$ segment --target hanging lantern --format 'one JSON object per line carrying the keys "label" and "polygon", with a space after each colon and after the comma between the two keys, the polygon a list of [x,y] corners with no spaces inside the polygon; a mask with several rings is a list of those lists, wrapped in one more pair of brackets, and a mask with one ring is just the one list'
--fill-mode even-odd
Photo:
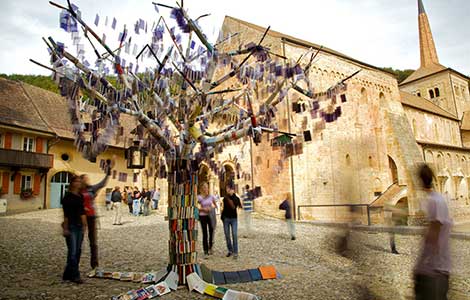
{"label": "hanging lantern", "polygon": [[125,153],[125,157],[127,160],[127,168],[130,169],[141,169],[145,168],[145,158],[147,154],[147,152],[141,147],[139,147],[139,141],[134,141],[134,145],[126,149]]}

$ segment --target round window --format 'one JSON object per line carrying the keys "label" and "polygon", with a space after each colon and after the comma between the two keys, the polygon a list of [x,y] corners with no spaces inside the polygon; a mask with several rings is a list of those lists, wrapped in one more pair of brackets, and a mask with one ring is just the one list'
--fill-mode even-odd
{"label": "round window", "polygon": [[69,161],[70,160],[70,156],[67,154],[65,153],[61,155],[61,159],[64,161]]}

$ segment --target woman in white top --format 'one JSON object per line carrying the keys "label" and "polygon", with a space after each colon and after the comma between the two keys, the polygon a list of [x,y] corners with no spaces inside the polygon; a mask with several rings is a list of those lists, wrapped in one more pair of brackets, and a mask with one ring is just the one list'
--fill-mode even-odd
{"label": "woman in white top", "polygon": [[202,227],[203,245],[204,254],[206,255],[212,254],[213,239],[214,231],[214,227],[211,221],[210,215],[212,211],[216,206],[216,198],[212,195],[209,194],[209,190],[207,182],[203,182],[200,187],[200,194],[198,195],[199,211],[199,219]]}

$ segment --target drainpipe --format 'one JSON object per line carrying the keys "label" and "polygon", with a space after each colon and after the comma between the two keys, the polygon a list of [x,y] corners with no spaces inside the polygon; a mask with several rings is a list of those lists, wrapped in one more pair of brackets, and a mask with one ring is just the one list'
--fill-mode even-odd
{"label": "drainpipe", "polygon": [[[292,210],[295,221],[297,219],[295,193],[294,171],[293,164],[293,157],[291,156],[289,157],[290,171],[291,188],[292,200],[292,206],[293,204]],[[289,96],[287,93],[286,98],[287,111],[288,123],[288,132],[291,132],[291,122],[290,103]],[[285,42],[282,38],[281,40],[282,44],[283,56],[286,57]]]}

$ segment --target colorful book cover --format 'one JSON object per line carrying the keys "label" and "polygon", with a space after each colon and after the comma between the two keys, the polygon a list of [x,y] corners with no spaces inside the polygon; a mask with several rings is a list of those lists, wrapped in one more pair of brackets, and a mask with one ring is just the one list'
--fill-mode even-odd
{"label": "colorful book cover", "polygon": [[212,284],[207,284],[206,289],[205,287],[204,293],[211,296],[215,296],[215,291],[216,293],[217,286]]}
{"label": "colorful book cover", "polygon": [[260,269],[249,269],[250,276],[252,280],[253,281],[257,281],[262,279],[262,276],[260,271],[258,270]]}
{"label": "colorful book cover", "polygon": [[164,281],[161,282],[155,285],[154,286],[160,296],[164,295],[171,292],[170,288],[169,288],[167,283]]}
{"label": "colorful book cover", "polygon": [[133,272],[124,272],[120,274],[122,275],[121,276],[120,280],[123,281],[132,281],[133,276]]}
{"label": "colorful book cover", "polygon": [[259,269],[260,272],[263,280],[272,279],[276,279],[277,276],[275,267],[273,266],[260,266]]}

